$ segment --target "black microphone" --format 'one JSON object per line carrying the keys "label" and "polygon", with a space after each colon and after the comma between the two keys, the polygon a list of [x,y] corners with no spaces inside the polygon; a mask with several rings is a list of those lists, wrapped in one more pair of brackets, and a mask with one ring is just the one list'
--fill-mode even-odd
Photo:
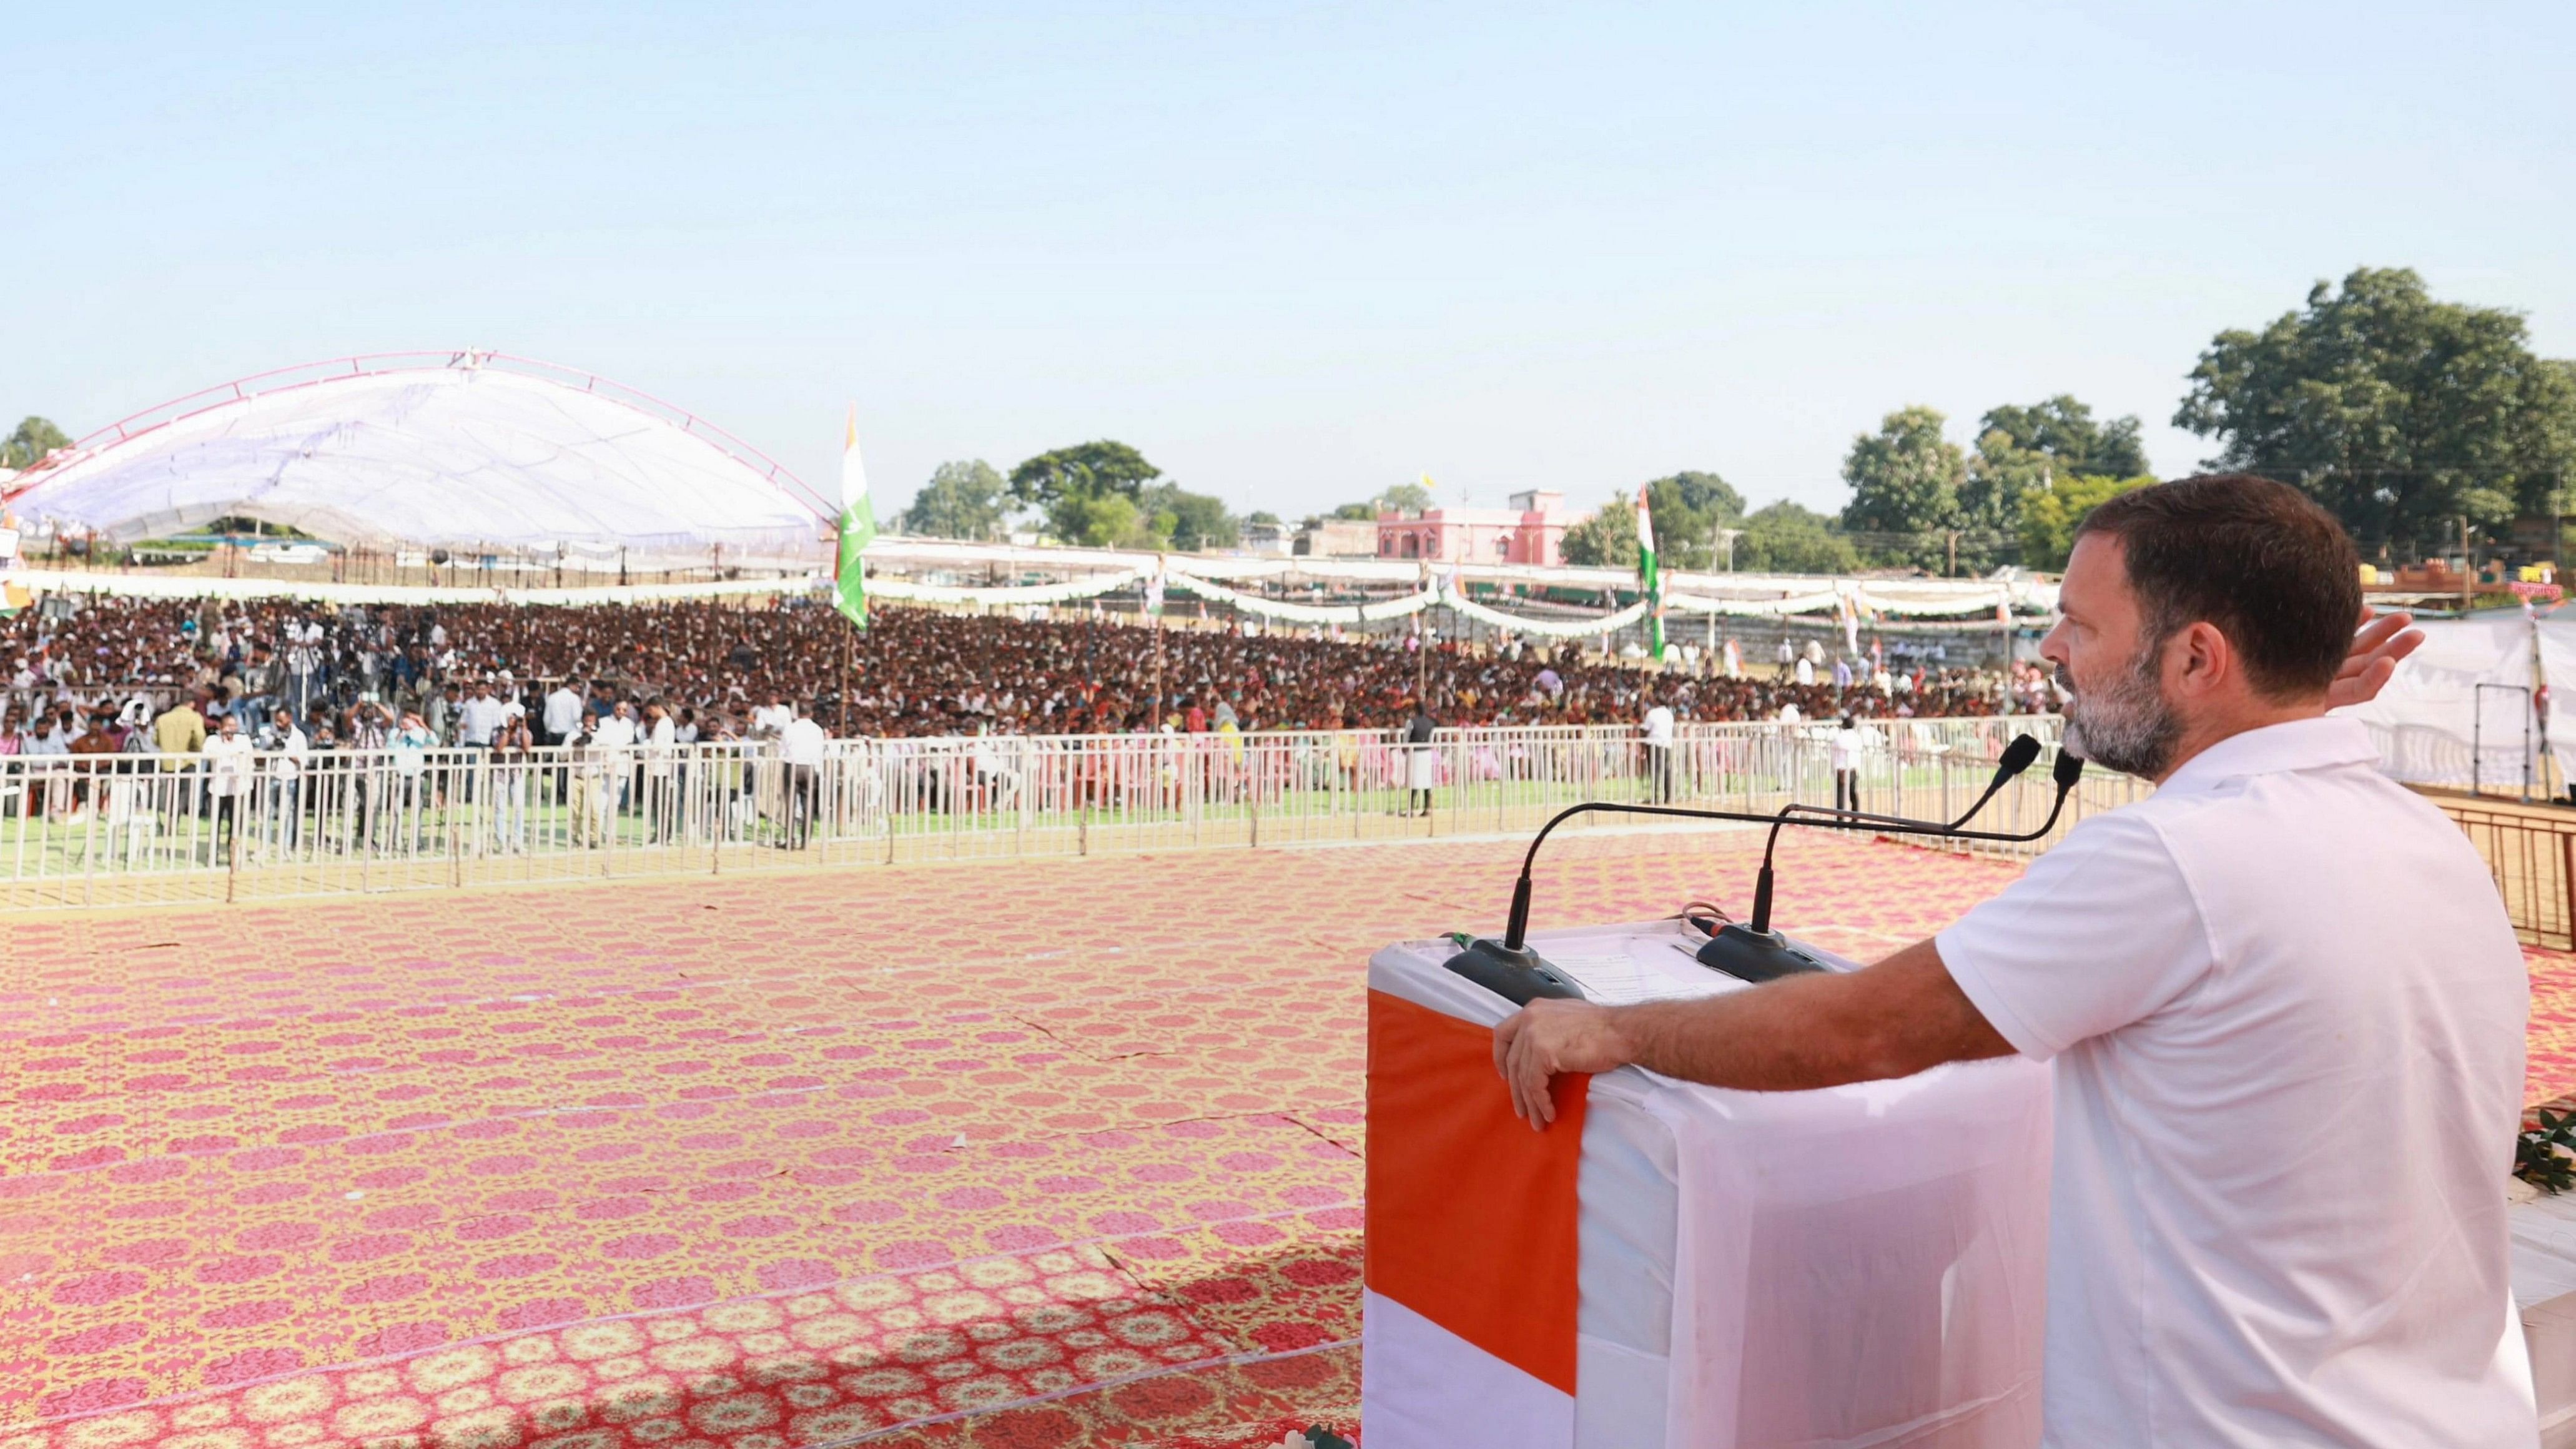
{"label": "black microphone", "polygon": [[[2000,757],[1996,777],[1974,805],[1955,822],[1942,823],[1794,805],[1772,815],[1596,801],[1573,805],[1550,819],[1534,837],[1515,885],[1504,939],[1479,938],[1445,963],[1447,968],[1521,1006],[1540,997],[1582,999],[1582,988],[1525,945],[1532,894],[1532,871],[1537,850],[1556,826],[1578,815],[1597,812],[1732,821],[1773,825],[1773,840],[1782,824],[2013,843],[2037,840],[2052,831],[2083,770],[2083,760],[2061,749],[2052,771],[2056,792],[2049,814],[2039,827],[2026,833],[1972,831],[1962,828],[2009,780],[2027,770],[2041,747],[2027,735],[2017,738]],[[1702,963],[1752,982],[1824,968],[1822,963],[1767,927],[1771,849],[1767,843],[1763,877],[1757,886],[1757,907],[1766,917],[1759,935],[1738,924],[1728,923],[1697,954]]]}

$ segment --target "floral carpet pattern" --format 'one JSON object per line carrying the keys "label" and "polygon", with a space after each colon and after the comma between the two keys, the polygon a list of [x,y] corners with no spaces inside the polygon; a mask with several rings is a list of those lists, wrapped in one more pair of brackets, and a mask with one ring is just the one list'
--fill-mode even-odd
{"label": "floral carpet pattern", "polygon": [[[1386,941],[1499,923],[1519,844],[1489,841],[826,872],[12,920],[0,991],[0,1449],[264,1449],[320,1445],[770,1449],[860,1442],[908,1446],[1267,1445],[1312,1422],[1350,1433],[1357,1423],[1364,959]],[[1863,957],[1932,931],[2012,877],[2015,867],[1890,845],[1817,840],[1787,847],[1779,915],[1825,945]],[[1758,842],[1742,834],[1598,834],[1552,844],[1537,893],[1539,925],[1663,915],[1693,896],[1742,897]],[[2533,1082],[2576,1087],[2576,960],[2535,952],[2556,1014],[2535,1017]]]}

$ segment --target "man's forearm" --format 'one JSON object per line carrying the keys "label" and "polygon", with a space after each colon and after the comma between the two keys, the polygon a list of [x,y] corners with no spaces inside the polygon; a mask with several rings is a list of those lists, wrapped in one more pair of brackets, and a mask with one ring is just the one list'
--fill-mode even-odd
{"label": "man's forearm", "polygon": [[1893,1070],[1867,1032],[1851,1030],[1841,997],[1848,994],[1854,978],[1804,974],[1727,995],[1683,1001],[1653,1002],[1614,1009],[1613,1022],[1629,1061],[1658,1073],[1686,1081],[1751,1090],[1802,1090],[1907,1073]]}
{"label": "man's forearm", "polygon": [[1942,1062],[2004,1055],[2011,1050],[1958,991],[1927,940],[1861,972],[1801,974],[1723,996],[1615,1008],[1611,1023],[1628,1061],[1676,1079],[1751,1090],[1801,1090],[1912,1075]]}

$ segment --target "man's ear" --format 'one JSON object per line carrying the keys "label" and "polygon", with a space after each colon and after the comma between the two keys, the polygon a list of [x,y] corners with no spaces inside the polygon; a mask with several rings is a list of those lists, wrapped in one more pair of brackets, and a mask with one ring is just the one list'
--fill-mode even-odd
{"label": "man's ear", "polygon": [[2213,623],[2197,620],[2172,634],[2167,640],[2165,661],[2168,684],[2186,695],[2204,697],[2233,683],[2240,671],[2229,640]]}

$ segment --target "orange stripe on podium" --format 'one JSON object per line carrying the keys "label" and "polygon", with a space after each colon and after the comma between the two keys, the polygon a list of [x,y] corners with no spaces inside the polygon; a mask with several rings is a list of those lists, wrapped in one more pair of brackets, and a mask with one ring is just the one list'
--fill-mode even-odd
{"label": "orange stripe on podium", "polygon": [[1374,990],[1368,996],[1366,1285],[1455,1335],[1569,1395],[1575,1393],[1579,1250],[1577,1176],[1589,1077],[1560,1075],[1553,1084],[1558,1118],[1545,1132],[1534,1132],[1512,1113],[1507,1090],[1492,1067],[1492,1030]]}

